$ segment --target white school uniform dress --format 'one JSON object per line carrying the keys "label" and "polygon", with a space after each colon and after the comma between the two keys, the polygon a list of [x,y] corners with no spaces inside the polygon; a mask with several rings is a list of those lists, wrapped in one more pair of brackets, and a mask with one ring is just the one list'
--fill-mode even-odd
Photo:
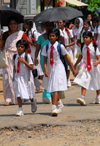
{"label": "white school uniform dress", "polygon": [[[69,36],[68,38],[67,30],[66,32],[65,27],[63,30],[59,29],[60,31],[60,36],[64,37],[65,41],[65,45],[67,45],[71,42],[69,42],[69,38],[70,36],[70,39],[74,37],[72,31],[73,30],[69,30],[70,34],[69,32]],[[73,56],[72,50],[71,47],[68,47],[66,48],[69,53]]]}
{"label": "white school uniform dress", "polygon": [[98,35],[97,38],[97,44],[100,52],[100,25],[97,27],[95,27],[94,33]]}
{"label": "white school uniform dress", "polygon": [[[40,52],[39,52],[38,56],[37,59],[38,57],[38,62],[39,62],[37,66],[34,65],[34,69],[37,69],[39,77],[40,76],[44,74],[41,67],[40,62]],[[29,33],[28,37],[30,41],[32,41],[31,36],[32,38],[32,32],[34,35],[34,39],[37,41],[39,35],[38,34],[37,30],[31,29],[32,30],[27,33]],[[29,44],[31,49],[31,53],[30,54],[34,62],[35,55],[36,47]]]}
{"label": "white school uniform dress", "polygon": [[[16,71],[15,76],[14,83],[14,88],[16,96],[16,98],[19,97],[22,99],[26,99],[26,100],[28,99],[32,99],[35,95],[34,81],[32,73],[32,71],[27,68],[26,65],[20,62],[20,71],[18,74]],[[26,58],[25,57],[25,53],[24,53],[20,56],[18,55],[20,54],[17,54],[15,60],[15,64],[14,62],[15,66],[17,72],[17,67],[18,57],[22,57]],[[30,55],[28,53],[27,55],[27,59],[29,64],[33,64],[33,62]],[[30,81],[28,80],[29,78],[30,77]],[[30,73],[30,76],[29,75]]]}
{"label": "white school uniform dress", "polygon": [[82,30],[83,26],[83,19],[81,18],[76,18],[74,24],[76,24],[76,20],[79,20],[80,24],[79,22],[79,28],[78,28],[74,25],[73,29],[72,27],[72,32],[75,40],[74,49],[74,53],[73,57],[75,62],[77,61],[76,54],[80,48],[79,47],[77,44],[77,40],[76,35],[78,36],[78,33],[79,35]]}
{"label": "white school uniform dress", "polygon": [[[100,63],[99,66],[98,64],[96,68],[93,64],[94,59],[95,60],[97,60],[96,55],[100,55],[100,52],[98,48],[96,48],[96,52],[95,53],[95,49],[92,43],[90,43],[88,47],[89,47],[90,55],[91,66],[91,70],[89,71],[88,72],[87,67],[85,69],[82,74],[78,74],[74,80],[74,82],[83,87],[90,90],[99,90],[100,88],[100,77],[99,79],[100,73]],[[82,53],[80,48],[79,54],[82,54],[83,58],[84,58],[84,62],[86,65],[87,66],[87,50],[86,46],[87,48],[86,44],[85,44],[82,49]]]}
{"label": "white school uniform dress", "polygon": [[[41,67],[40,62],[40,52],[39,52],[38,56],[37,59],[38,57],[38,62],[39,62],[37,66],[34,65],[34,69],[37,69],[38,74],[37,78],[36,76],[34,79],[34,82],[36,87],[40,86],[41,84],[38,79],[38,76],[44,75],[42,74],[44,74]],[[32,27],[31,31],[27,32],[30,34],[28,36],[30,41],[32,41],[31,36],[32,38],[32,34],[34,34],[34,39],[37,41],[39,35],[38,34],[37,30],[34,30]],[[29,43],[31,50],[30,56],[31,56],[33,60],[34,62],[36,48],[35,46],[31,46]]]}
{"label": "white school uniform dress", "polygon": [[[73,30],[69,30],[70,34],[69,32],[69,36],[68,38],[67,30],[66,32],[65,27],[63,30],[59,29],[60,31],[60,36],[64,37],[65,43],[65,45],[67,45],[71,42],[69,42],[69,38],[70,36],[70,39],[74,37],[72,31]],[[67,51],[73,56],[71,45],[70,47],[66,47]],[[70,70],[69,65],[68,66],[68,70]]]}
{"label": "white school uniform dress", "polygon": [[[62,91],[67,90],[67,82],[65,69],[63,64],[60,58],[60,56],[57,49],[58,42],[56,41],[54,45],[52,46],[54,46],[53,55],[54,63],[51,67],[50,62],[50,55],[51,47],[51,43],[49,43],[48,50],[47,52],[46,50],[46,46],[44,46],[42,53],[42,55],[47,57],[48,58],[47,63],[47,69],[49,72],[49,77],[47,77],[44,75],[43,81],[44,89],[45,89],[49,92]],[[62,44],[61,46],[61,53],[62,55],[66,55],[67,53],[67,52],[64,46]]]}

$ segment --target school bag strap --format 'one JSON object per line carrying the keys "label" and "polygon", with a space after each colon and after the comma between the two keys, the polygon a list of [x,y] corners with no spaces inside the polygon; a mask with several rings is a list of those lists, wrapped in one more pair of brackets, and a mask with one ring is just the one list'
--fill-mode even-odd
{"label": "school bag strap", "polygon": [[47,43],[46,48],[46,53],[48,51],[49,45]]}
{"label": "school bag strap", "polygon": [[64,57],[61,53],[61,45],[62,44],[58,43],[57,49],[60,56],[60,58],[64,65],[66,71],[67,71],[68,65],[68,64]]}

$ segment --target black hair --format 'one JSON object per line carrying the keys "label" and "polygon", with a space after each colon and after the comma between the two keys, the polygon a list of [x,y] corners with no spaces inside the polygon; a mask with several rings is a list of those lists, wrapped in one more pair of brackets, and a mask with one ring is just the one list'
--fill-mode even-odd
{"label": "black hair", "polygon": [[[83,33],[83,37],[86,36],[90,37],[92,40],[92,32],[88,31],[87,31]],[[97,48],[97,44],[93,42],[93,46],[96,48]]]}
{"label": "black hair", "polygon": [[18,20],[16,16],[11,16],[10,18],[9,16],[8,22],[8,26],[9,30],[11,30],[9,25],[12,20],[14,20],[18,25]]}
{"label": "black hair", "polygon": [[88,37],[92,38],[92,32],[91,31],[87,31],[83,33],[83,37],[85,36],[89,36]]}
{"label": "black hair", "polygon": [[98,23],[99,22],[99,18],[97,16],[93,16],[92,21],[92,22],[95,21]]}
{"label": "black hair", "polygon": [[32,29],[33,25],[33,21],[31,19],[28,19],[24,20],[24,22],[25,23],[30,26],[30,31]]}
{"label": "black hair", "polygon": [[45,22],[42,22],[41,25],[45,27]]}
{"label": "black hair", "polygon": [[54,23],[52,22],[45,22],[44,25],[46,26],[47,23],[51,23],[52,27],[54,27]]}
{"label": "black hair", "polygon": [[24,53],[28,47],[28,42],[26,40],[22,39],[21,38],[18,42],[17,40],[16,46],[17,48],[18,44],[24,45],[25,47]]}
{"label": "black hair", "polygon": [[86,22],[90,27],[90,21],[86,19],[83,21]]}
{"label": "black hair", "polygon": [[10,22],[10,21],[14,20],[18,25],[18,20],[16,16],[11,16],[10,18],[9,16],[8,23],[8,27]]}
{"label": "black hair", "polygon": [[[48,33],[48,38],[49,40],[49,35],[52,33],[54,33],[59,39],[60,33],[59,29],[55,28],[53,28],[49,30]],[[58,39],[57,38],[57,40],[58,40]]]}

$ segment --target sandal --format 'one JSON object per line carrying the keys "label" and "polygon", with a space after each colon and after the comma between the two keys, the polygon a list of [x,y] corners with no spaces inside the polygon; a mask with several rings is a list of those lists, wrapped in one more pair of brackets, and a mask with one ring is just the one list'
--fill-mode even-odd
{"label": "sandal", "polygon": [[10,102],[5,102],[4,104],[5,106],[9,106],[10,104]]}
{"label": "sandal", "polygon": [[10,102],[6,102],[5,101],[4,106],[15,105],[14,103]]}

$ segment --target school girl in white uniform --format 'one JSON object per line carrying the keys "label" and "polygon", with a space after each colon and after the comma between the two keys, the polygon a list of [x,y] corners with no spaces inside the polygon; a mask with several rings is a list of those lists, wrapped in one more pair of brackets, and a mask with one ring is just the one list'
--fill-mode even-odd
{"label": "school girl in white uniform", "polygon": [[78,73],[78,74],[75,79],[74,82],[81,86],[82,87],[82,91],[81,98],[79,98],[77,99],[77,103],[80,103],[82,105],[86,105],[85,98],[86,91],[87,89],[90,90],[96,90],[96,99],[95,103],[100,103],[100,77],[99,79],[100,73],[100,52],[95,43],[92,43],[92,32],[90,32],[88,31],[83,33],[84,43],[84,45],[81,51],[81,48],[79,52],[79,57],[77,61],[76,62],[74,67],[76,68],[77,65],[81,60],[83,57],[84,64],[87,66],[83,69],[83,73]]}
{"label": "school girl in white uniform", "polygon": [[73,56],[75,63],[77,59],[76,56],[77,51],[78,53],[79,47],[77,44],[77,41],[78,33],[79,35],[83,28],[83,19],[81,18],[76,18],[75,20],[75,24],[73,28],[72,26],[72,32],[75,40],[74,49],[74,55]]}
{"label": "school girl in white uniform", "polygon": [[14,68],[15,72],[14,77],[14,88],[16,96],[18,103],[19,108],[16,114],[18,116],[22,116],[23,114],[22,104],[22,100],[29,100],[30,98],[31,102],[31,108],[32,112],[35,112],[37,108],[36,105],[36,99],[33,99],[33,98],[35,95],[34,81],[32,73],[31,69],[32,71],[33,69],[33,62],[30,55],[28,53],[27,56],[27,62],[25,59],[25,50],[27,49],[28,45],[27,41],[26,41],[22,39],[20,40],[16,43],[16,45],[18,52],[16,55],[15,59],[14,60]]}
{"label": "school girl in white uniform", "polygon": [[[48,45],[48,50],[46,50],[46,46],[44,46],[42,53],[42,54],[44,57],[44,63],[45,75],[43,79],[44,88],[49,92],[53,92],[53,102],[52,111],[52,115],[57,115],[59,112],[60,109],[61,112],[61,108],[59,109],[58,109],[56,105],[58,104],[56,103],[60,101],[58,94],[58,91],[63,91],[67,90],[67,82],[65,69],[63,64],[60,58],[60,56],[57,48],[58,44],[58,42],[56,41],[60,35],[59,30],[55,28],[53,29],[51,29],[48,34],[50,42]],[[75,75],[76,73],[72,65],[67,56],[67,51],[63,45],[61,45],[61,53],[65,58],[69,64],[72,68],[72,70],[74,71]]]}
{"label": "school girl in white uniform", "polygon": [[[60,36],[62,36],[64,41],[64,44],[66,49],[72,56],[73,58],[73,54],[71,46],[73,46],[75,43],[74,37],[72,33],[72,30],[69,30],[66,26],[66,30],[65,27],[65,21],[60,20],[59,22],[58,20],[58,24],[60,32]],[[70,77],[69,78],[70,74],[70,69],[68,65],[67,76],[67,80],[68,78],[67,82],[67,86],[70,87],[71,86]]]}

